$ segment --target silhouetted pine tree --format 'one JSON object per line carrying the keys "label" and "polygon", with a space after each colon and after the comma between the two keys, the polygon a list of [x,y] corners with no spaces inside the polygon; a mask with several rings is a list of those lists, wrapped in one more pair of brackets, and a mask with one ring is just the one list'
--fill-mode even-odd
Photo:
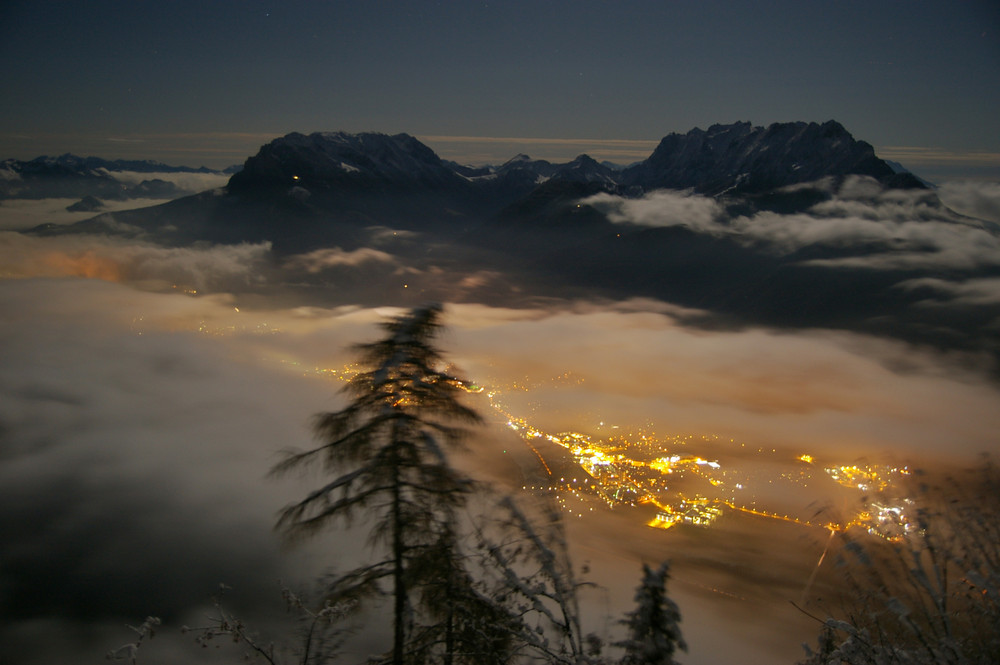
{"label": "silhouetted pine tree", "polygon": [[[463,570],[455,532],[454,511],[465,504],[472,484],[449,466],[444,449],[459,442],[469,433],[465,426],[479,423],[479,416],[459,401],[462,381],[442,371],[442,357],[432,343],[439,330],[441,307],[436,305],[417,309],[384,323],[385,338],[355,347],[364,370],[353,377],[344,390],[353,399],[343,410],[319,415],[314,430],[323,443],[310,451],[290,453],[273,471],[279,473],[318,462],[335,475],[332,480],[283,510],[277,525],[289,535],[309,534],[370,507],[378,514],[370,534],[373,546],[381,545],[386,558],[342,576],[338,588],[344,597],[380,590],[385,579],[391,582],[393,637],[391,663],[427,661],[426,646],[434,644],[442,631],[446,659],[452,657],[462,628],[453,615],[442,625],[442,607],[461,608],[458,597],[468,604],[475,595]],[[439,620],[421,626],[421,617]]]}

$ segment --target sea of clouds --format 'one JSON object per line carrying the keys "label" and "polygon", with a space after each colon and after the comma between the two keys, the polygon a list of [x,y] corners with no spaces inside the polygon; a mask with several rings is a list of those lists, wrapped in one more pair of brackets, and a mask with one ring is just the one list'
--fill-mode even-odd
{"label": "sea of clouds", "polygon": [[[347,567],[366,555],[360,538],[335,534],[288,551],[272,531],[275,513],[316,479],[266,478],[283,449],[310,446],[312,415],[341,406],[339,371],[351,360],[349,345],[378,336],[377,323],[398,310],[340,295],[341,306],[285,300],[279,285],[292,276],[391,267],[395,257],[383,250],[329,248],[275,262],[267,244],[176,248],[96,236],[36,237],[15,232],[24,224],[15,214],[0,236],[0,472],[0,626],[0,641],[16,663],[89,663],[131,636],[124,625],[158,613],[175,625],[197,623],[219,581],[234,587],[232,601],[264,629],[284,630],[278,581],[306,586],[328,566]],[[948,353],[841,330],[705,329],[685,324],[701,313],[654,300],[594,301],[578,299],[512,308],[469,302],[447,304],[442,349],[466,377],[484,386],[532,385],[530,391],[509,395],[509,405],[545,431],[573,430],[599,434],[609,427],[651,427],[666,434],[707,434],[839,463],[865,456],[928,464],[974,464],[981,453],[994,451],[1000,423],[1000,390],[990,370]],[[701,233],[729,235],[779,254],[812,244],[887,243],[895,248],[854,258],[868,270],[917,262],[929,268],[1000,266],[1000,247],[988,224],[1000,198],[992,184],[954,185],[944,197],[955,211],[979,215],[988,225],[929,206],[923,193],[889,194],[860,181],[847,183],[828,204],[794,217],[760,213],[752,219],[728,218],[715,201],[683,193],[656,193],[636,201],[601,195],[587,201],[616,221],[650,225],[684,225]],[[775,648],[790,662],[802,640],[762,629],[766,624],[801,625],[776,603],[766,604],[731,578],[693,566],[678,591],[692,649],[685,663],[713,663],[726,653],[711,627],[712,616],[733,616],[730,628],[746,625],[741,662],[773,662]],[[626,548],[620,523],[578,533],[582,558],[604,565],[604,581],[623,579],[610,596],[627,601],[643,555],[694,546],[650,532]],[[1000,279],[932,276],[899,288],[929,288],[937,294],[933,306],[988,306],[1000,302]],[[189,638],[173,634],[153,643],[141,662],[201,661]],[[461,463],[470,470],[516,439],[492,422]],[[720,584],[745,600],[723,609],[700,588]],[[474,273],[440,278],[480,288],[503,276]],[[379,643],[374,637],[349,655],[362,658]]]}

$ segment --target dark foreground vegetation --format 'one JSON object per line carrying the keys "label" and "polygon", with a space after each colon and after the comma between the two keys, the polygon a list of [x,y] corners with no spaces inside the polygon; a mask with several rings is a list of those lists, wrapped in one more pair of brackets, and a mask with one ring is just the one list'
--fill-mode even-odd
{"label": "dark foreground vegetation", "polygon": [[[449,463],[448,451],[462,445],[481,418],[461,400],[468,384],[450,372],[435,344],[442,308],[428,305],[383,323],[384,338],[355,347],[362,369],[345,387],[350,401],[343,410],[318,415],[314,428],[320,444],[311,450],[291,451],[272,469],[275,476],[320,467],[325,482],[282,510],[276,528],[292,541],[366,517],[371,558],[365,565],[324,579],[315,603],[285,589],[285,604],[301,619],[300,630],[276,642],[257,634],[225,608],[220,592],[207,625],[185,628],[201,646],[222,638],[243,645],[248,655],[273,665],[330,663],[345,660],[340,650],[353,637],[344,625],[349,616],[377,611],[389,617],[391,639],[375,662],[396,665],[459,665],[515,663],[669,665],[686,646],[680,631],[681,612],[667,594],[668,564],[644,565],[633,608],[621,615],[619,639],[608,644],[582,626],[581,595],[587,586],[572,563],[558,512],[550,506],[523,506],[463,476]],[[839,559],[848,593],[818,621],[819,638],[801,665],[1000,664],[1000,473],[987,461],[975,474],[934,487],[920,486],[918,517],[910,533],[895,542],[845,535]],[[135,662],[161,622],[153,616],[134,629],[138,639],[108,653],[110,659]],[[484,511],[471,511],[472,496],[483,498]]]}
{"label": "dark foreground vegetation", "polygon": [[838,564],[847,593],[844,603],[829,611],[835,618],[825,619],[817,646],[800,665],[879,665],[1000,663],[1000,471],[987,459],[980,468],[938,484],[919,484],[915,489],[916,517],[905,536],[889,542],[863,534],[855,538],[850,532],[845,536]]}

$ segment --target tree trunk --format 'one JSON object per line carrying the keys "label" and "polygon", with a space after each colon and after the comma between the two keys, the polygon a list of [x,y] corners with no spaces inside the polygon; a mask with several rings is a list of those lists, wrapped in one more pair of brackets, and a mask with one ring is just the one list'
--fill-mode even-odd
{"label": "tree trunk", "polygon": [[[403,534],[402,503],[399,462],[397,455],[393,454],[391,459],[392,469],[392,543],[394,595],[394,612],[393,665],[403,665],[404,661],[406,590],[404,576],[404,551]],[[397,434],[395,426],[393,433],[394,440],[392,444],[394,448]]]}
{"label": "tree trunk", "polygon": [[445,652],[443,665],[453,665],[454,647],[454,629],[453,625],[454,617],[451,602],[451,585],[449,576],[448,587],[448,593],[447,597],[449,602],[449,607],[447,613],[445,632]]}

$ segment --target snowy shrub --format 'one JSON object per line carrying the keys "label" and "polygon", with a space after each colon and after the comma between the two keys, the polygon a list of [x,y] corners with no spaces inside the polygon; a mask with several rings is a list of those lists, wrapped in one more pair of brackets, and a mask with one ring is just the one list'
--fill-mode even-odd
{"label": "snowy shrub", "polygon": [[917,487],[915,520],[907,535],[893,542],[866,535],[845,537],[843,560],[847,602],[840,619],[826,619],[816,653],[807,648],[807,657],[801,665],[967,665],[1000,662],[1000,472],[988,461],[980,468],[935,487]]}

